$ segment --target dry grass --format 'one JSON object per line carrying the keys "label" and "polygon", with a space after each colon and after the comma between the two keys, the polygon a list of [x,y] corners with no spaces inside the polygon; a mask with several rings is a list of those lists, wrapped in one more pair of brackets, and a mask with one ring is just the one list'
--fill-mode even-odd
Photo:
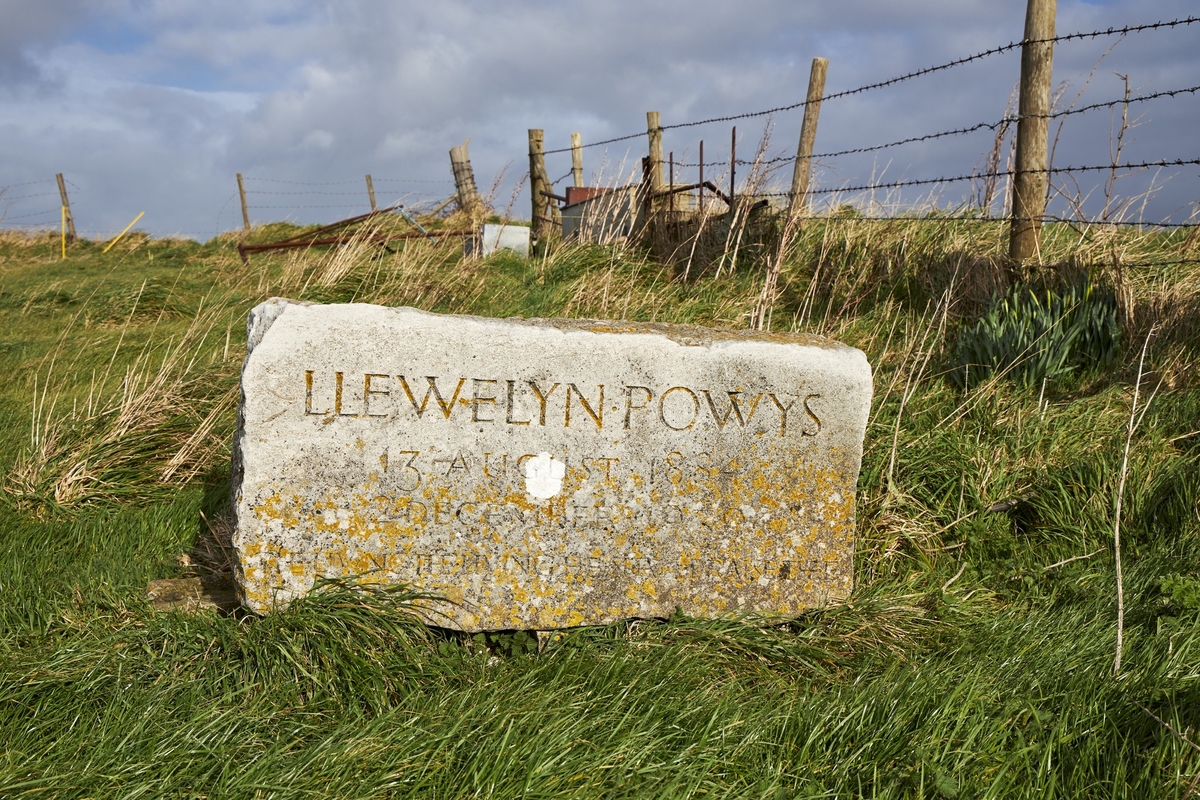
{"label": "dry grass", "polygon": [[[121,368],[122,352],[133,314],[111,353],[86,353],[64,368],[61,350],[51,354],[33,377],[31,430],[28,445],[18,456],[5,479],[5,489],[20,505],[63,508],[101,501],[128,500],[155,494],[164,486],[186,484],[227,451],[228,421],[236,395],[228,367],[238,355],[221,344],[213,330],[227,318],[228,310],[217,304],[196,314],[181,333],[161,339],[149,338]],[[64,379],[82,369],[91,369],[85,387]]]}

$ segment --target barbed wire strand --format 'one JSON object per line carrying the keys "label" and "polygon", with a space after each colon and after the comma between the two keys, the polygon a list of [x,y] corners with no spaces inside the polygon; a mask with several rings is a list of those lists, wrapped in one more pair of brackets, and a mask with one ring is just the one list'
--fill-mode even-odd
{"label": "barbed wire strand", "polygon": [[[974,125],[900,140],[883,144],[815,154],[811,158],[815,160],[833,158],[847,155],[873,152],[903,145],[968,134],[983,130],[995,131],[1003,125],[1018,122],[1022,119],[1046,119],[1051,120],[1101,109],[1148,101],[1165,97],[1172,98],[1185,94],[1194,94],[1200,90],[1200,85],[1187,88],[1161,91],[1139,96],[1096,103],[1073,109],[1067,109],[1049,114],[1017,115],[1006,116],[993,123],[980,122]],[[767,166],[794,162],[797,156],[791,155],[756,161],[736,160],[737,166]],[[699,168],[699,163],[676,162],[674,166],[686,168]]]}
{"label": "barbed wire strand", "polygon": [[[1011,216],[988,216],[976,215],[968,216],[949,214],[945,215],[931,214],[915,216],[874,216],[840,215],[836,213],[821,215],[804,215],[795,217],[796,221],[806,222],[813,221],[861,223],[934,222],[949,222],[1007,224],[1012,222]],[[1059,223],[1077,226],[1108,227],[1127,227],[1177,229],[1188,229],[1200,227],[1200,222],[1181,223],[1145,221],[1081,219],[1051,215],[1036,218],[1044,223]]]}
{"label": "barbed wire strand", "polygon": [[383,183],[387,182],[394,183],[412,183],[425,184],[448,185],[453,185],[455,181],[448,179],[419,179],[397,178],[373,178],[373,183]]}
{"label": "barbed wire strand", "polygon": [[270,210],[315,209],[360,209],[370,204],[364,201],[363,203],[350,205],[267,205],[265,206],[253,205],[247,205],[247,210]]}
{"label": "barbed wire strand", "polygon": [[[994,55],[1010,51],[1027,44],[1047,43],[1125,34],[1193,24],[1200,21],[1200,17],[1190,16],[1169,21],[1109,28],[1087,32],[1079,32],[1041,39],[1015,41],[941,64],[924,68],[889,79],[826,95],[821,98],[822,103],[890,86],[919,77],[957,67]],[[764,110],[660,126],[660,130],[665,131],[766,116],[805,107],[809,101],[805,100]],[[583,149],[630,140],[643,136],[647,133],[644,131],[581,145]],[[546,155],[569,152],[573,149],[569,147],[545,151]]]}
{"label": "barbed wire strand", "polygon": [[40,197],[58,196],[59,192],[47,192],[45,193],[37,193],[7,197],[9,196],[0,195],[0,202],[9,203],[24,199]]}
{"label": "barbed wire strand", "polygon": [[344,192],[316,190],[298,191],[277,191],[247,190],[246,195],[319,195],[332,196],[366,196],[365,188],[359,192]]}
{"label": "barbed wire strand", "polygon": [[[1010,177],[1019,174],[1015,169],[934,178],[918,179],[852,186],[810,189],[807,194],[814,195],[847,192],[869,191],[958,182],[980,179]],[[1028,173],[1053,175],[1080,172],[1139,169],[1200,165],[1200,157],[1191,159],[1165,159],[1134,163],[1044,168],[1023,171]],[[790,197],[791,192],[765,192],[754,195],[760,197]]]}
{"label": "barbed wire strand", "polygon": [[[358,180],[327,182],[308,182],[243,176],[244,181],[254,181],[294,185],[313,186],[333,186],[357,184],[364,184],[363,180]],[[434,184],[448,184],[453,182],[448,180],[431,180],[396,178],[372,178],[373,183],[379,183],[388,182]]]}
{"label": "barbed wire strand", "polygon": [[55,183],[55,179],[43,179],[41,180],[31,181],[8,185],[0,187],[0,191],[5,191],[9,189],[20,188],[20,187]]}
{"label": "barbed wire strand", "polygon": [[20,219],[26,219],[30,217],[48,216],[53,215],[56,217],[61,213],[57,208],[53,210],[40,210],[36,212],[32,212],[21,215],[7,216],[4,218],[13,220]]}

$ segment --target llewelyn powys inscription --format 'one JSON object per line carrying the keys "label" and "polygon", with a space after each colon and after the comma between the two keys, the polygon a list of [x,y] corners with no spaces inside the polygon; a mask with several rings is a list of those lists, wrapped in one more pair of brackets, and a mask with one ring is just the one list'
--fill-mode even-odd
{"label": "llewelyn powys inscription", "polygon": [[812,337],[719,332],[696,327],[566,320],[495,320],[358,304],[318,306],[274,298],[251,311],[234,461],[237,579],[244,604],[261,613],[306,593],[321,577],[352,576],[361,581],[407,584],[446,599],[428,606],[429,622],[463,630],[550,629],[682,612],[700,617],[757,612],[785,615],[844,598],[851,591],[855,492],[872,389],[870,367],[860,350]]}

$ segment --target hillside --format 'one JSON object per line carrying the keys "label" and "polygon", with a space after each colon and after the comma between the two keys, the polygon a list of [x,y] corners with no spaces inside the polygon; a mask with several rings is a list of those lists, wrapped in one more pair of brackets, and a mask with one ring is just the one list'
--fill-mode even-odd
{"label": "hillside", "polygon": [[[371,302],[451,313],[636,319],[745,328],[758,298],[769,247],[682,280],[635,247],[561,246],[539,258],[463,259],[457,239],[380,247],[365,239],[340,247],[254,255],[245,267],[231,235],[203,243],[130,235],[102,254],[103,242],[75,241],[62,259],[56,236],[9,233],[0,238],[0,462],[4,464],[0,550],[0,790],[5,797],[1177,797],[1196,796],[1200,789],[1200,277],[1194,233],[1055,225],[1045,231],[1043,267],[1031,277],[1044,290],[1084,277],[1115,300],[1121,335],[1111,362],[1036,381],[956,373],[959,338],[1012,282],[1002,260],[1008,229],[1000,220],[875,221],[849,217],[810,222],[783,263],[770,328],[826,334],[864,350],[874,370],[875,393],[859,487],[854,599],[784,624],[671,617],[556,633],[540,646],[532,631],[470,636],[423,627],[404,611],[413,598],[403,587],[365,591],[335,584],[271,617],[155,611],[145,595],[149,580],[227,570],[228,462],[247,309],[271,295],[320,302]],[[1113,530],[1119,493],[1124,623],[1121,669],[1114,677],[1119,601]],[[257,242],[296,232],[272,225],[250,234]]]}

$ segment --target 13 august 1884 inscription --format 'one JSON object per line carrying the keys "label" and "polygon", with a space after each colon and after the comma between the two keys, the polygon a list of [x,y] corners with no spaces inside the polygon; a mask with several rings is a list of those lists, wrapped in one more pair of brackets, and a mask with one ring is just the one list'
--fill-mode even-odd
{"label": "13 august 1884 inscription", "polygon": [[359,581],[407,584],[446,599],[428,605],[429,622],[462,630],[549,629],[682,612],[701,617],[753,612],[787,615],[843,598],[851,591],[855,491],[872,388],[870,369],[860,350],[813,337],[720,332],[696,327],[570,320],[495,320],[358,304],[319,306],[272,299],[251,311],[234,461],[237,579],[246,606],[261,613],[305,593],[322,577],[354,576]]}

